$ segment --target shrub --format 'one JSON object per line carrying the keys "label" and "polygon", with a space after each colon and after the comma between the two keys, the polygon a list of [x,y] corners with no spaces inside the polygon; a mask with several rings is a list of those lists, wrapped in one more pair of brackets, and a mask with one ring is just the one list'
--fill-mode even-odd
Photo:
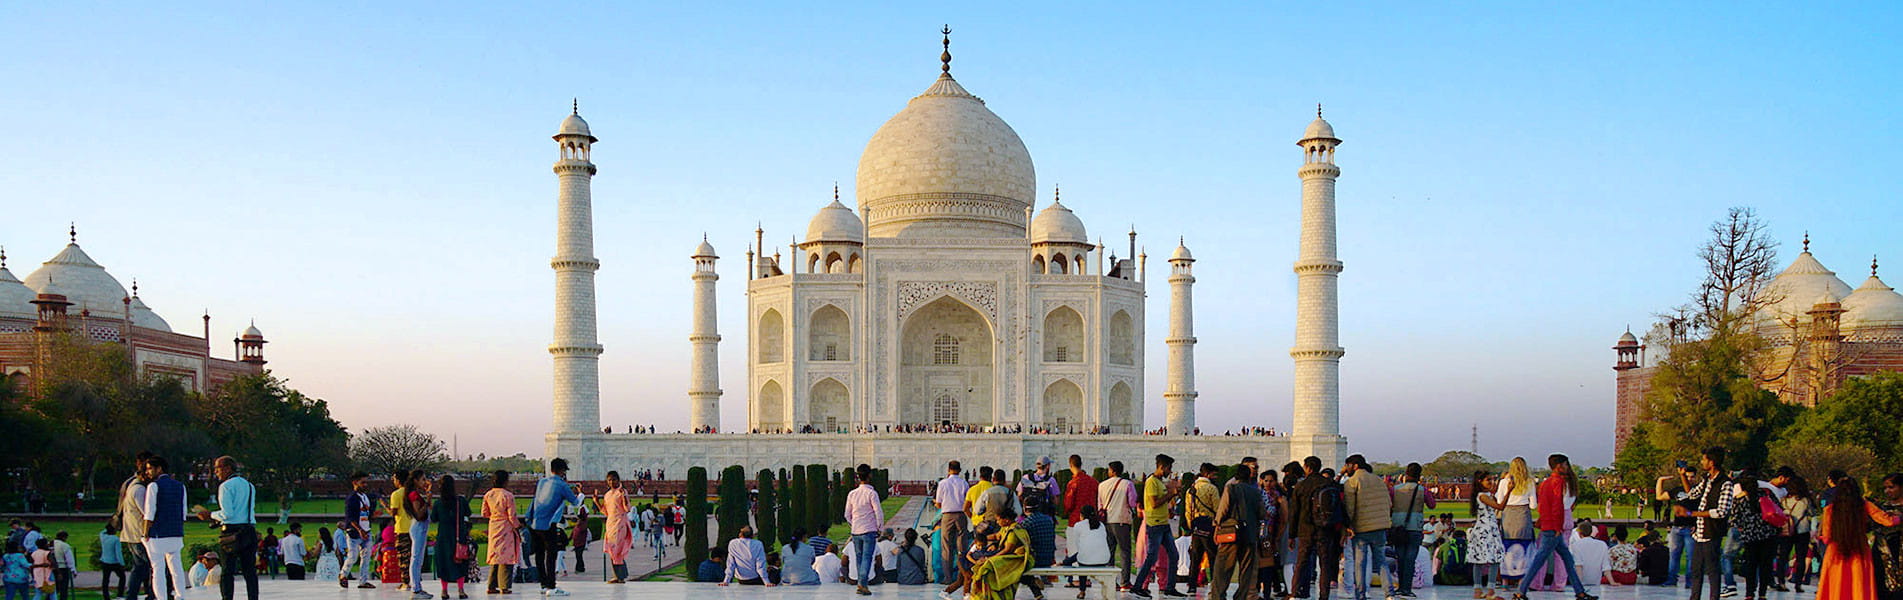
{"label": "shrub", "polygon": [[757,539],[760,539],[765,547],[771,548],[775,547],[780,535],[778,530],[780,505],[776,488],[773,470],[763,469],[757,474],[757,505],[755,519],[759,530]]}
{"label": "shrub", "polygon": [[832,522],[830,500],[831,496],[830,483],[827,477],[828,469],[823,465],[808,465],[805,481],[807,498],[806,511],[806,527],[816,535],[822,535]]}
{"label": "shrub", "polygon": [[748,523],[748,517],[750,501],[746,484],[744,467],[733,465],[723,470],[719,484],[718,496],[720,503],[717,514],[717,547],[726,547],[728,542],[739,535],[740,529]]}

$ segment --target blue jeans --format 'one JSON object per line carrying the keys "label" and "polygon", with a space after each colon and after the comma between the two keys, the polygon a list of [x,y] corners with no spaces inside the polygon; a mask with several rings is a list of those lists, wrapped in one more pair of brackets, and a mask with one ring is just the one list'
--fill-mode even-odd
{"label": "blue jeans", "polygon": [[340,563],[339,574],[340,579],[349,575],[354,564],[358,572],[357,579],[359,583],[370,583],[373,559],[371,555],[372,541],[370,536],[367,532],[362,538],[354,538],[346,536],[346,559]]}
{"label": "blue jeans", "polygon": [[860,534],[853,534],[851,537],[854,544],[854,563],[853,573],[859,586],[864,587],[878,575],[874,570],[874,559],[877,543],[877,531]]}
{"label": "blue jeans", "polygon": [[1357,533],[1350,538],[1348,553],[1348,564],[1344,570],[1344,584],[1356,600],[1367,600],[1367,592],[1373,573],[1381,568],[1386,540],[1387,530],[1373,532]]}
{"label": "blue jeans", "polygon": [[1401,545],[1395,549],[1396,562],[1394,569],[1399,585],[1390,585],[1390,589],[1399,593],[1412,593],[1417,556],[1422,548],[1423,532],[1416,530],[1406,531],[1405,539]]}
{"label": "blue jeans", "polygon": [[1165,573],[1162,583],[1162,589],[1174,590],[1174,580],[1178,556],[1169,524],[1163,525],[1145,525],[1144,535],[1146,535],[1145,558],[1139,569],[1139,575],[1132,587],[1139,590],[1146,589],[1151,577],[1154,573],[1154,566],[1160,556],[1164,559]]}
{"label": "blue jeans", "polygon": [[28,594],[28,583],[4,583],[5,593],[5,600],[13,600],[17,598],[21,600],[27,600],[30,598]]}
{"label": "blue jeans", "polygon": [[412,593],[423,590],[422,570],[426,557],[426,553],[430,544],[428,535],[429,525],[427,521],[417,520],[412,523],[409,533],[412,541],[409,568],[410,583]]}
{"label": "blue jeans", "polygon": [[1535,551],[1526,571],[1526,575],[1521,578],[1518,593],[1524,596],[1533,580],[1552,555],[1557,554],[1566,573],[1568,582],[1577,595],[1583,596],[1587,593],[1578,577],[1574,559],[1567,544],[1557,532],[1543,530],[1539,532]]}
{"label": "blue jeans", "polygon": [[1668,575],[1666,585],[1671,586],[1679,585],[1681,568],[1689,566],[1693,545],[1691,528],[1685,527],[1672,527],[1667,536],[1669,551],[1669,558]]}

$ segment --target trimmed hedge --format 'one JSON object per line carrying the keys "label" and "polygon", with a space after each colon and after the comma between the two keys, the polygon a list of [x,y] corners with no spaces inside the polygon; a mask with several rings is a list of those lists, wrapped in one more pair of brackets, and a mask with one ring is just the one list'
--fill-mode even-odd
{"label": "trimmed hedge", "polygon": [[778,513],[781,509],[777,501],[778,495],[775,489],[775,478],[772,470],[762,469],[757,473],[757,503],[754,517],[758,527],[757,539],[761,540],[764,546],[770,548],[776,547],[780,534],[778,527]]}
{"label": "trimmed hedge", "polygon": [[732,465],[722,471],[717,495],[720,500],[716,518],[718,527],[715,547],[724,548],[732,538],[738,537],[740,529],[748,523],[750,500],[746,484],[746,474],[744,468],[738,465]]}

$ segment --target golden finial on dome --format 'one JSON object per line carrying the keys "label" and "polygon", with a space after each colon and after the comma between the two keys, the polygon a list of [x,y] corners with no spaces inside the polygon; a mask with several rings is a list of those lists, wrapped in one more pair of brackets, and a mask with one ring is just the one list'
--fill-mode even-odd
{"label": "golden finial on dome", "polygon": [[578,97],[572,97],[572,114],[578,115],[579,111],[578,106]]}
{"label": "golden finial on dome", "polygon": [[833,185],[833,200],[838,203],[839,197],[839,186],[836,180]]}
{"label": "golden finial on dome", "polygon": [[1055,205],[1061,203],[1061,184],[1054,184],[1054,194],[1053,201]]}
{"label": "golden finial on dome", "polygon": [[1807,253],[1809,252],[1810,239],[1807,231],[1803,234],[1802,248],[1802,252]]}
{"label": "golden finial on dome", "polygon": [[6,268],[6,257],[4,249],[4,246],[0,246],[0,269]]}
{"label": "golden finial on dome", "polygon": [[948,76],[952,57],[949,51],[949,35],[952,31],[947,23],[942,29],[941,32],[944,37],[942,42],[944,49],[941,55],[941,70],[943,75]]}
{"label": "golden finial on dome", "polygon": [[1317,105],[1317,117],[1318,119],[1322,118],[1322,104],[1318,102]]}
{"label": "golden finial on dome", "polygon": [[76,244],[76,223],[72,222],[69,222],[69,243],[73,243]]}
{"label": "golden finial on dome", "polygon": [[[1873,255],[1871,266],[1871,277],[1877,277],[1878,269],[1878,263],[1877,256]],[[4,255],[0,253],[0,268],[4,268]]]}

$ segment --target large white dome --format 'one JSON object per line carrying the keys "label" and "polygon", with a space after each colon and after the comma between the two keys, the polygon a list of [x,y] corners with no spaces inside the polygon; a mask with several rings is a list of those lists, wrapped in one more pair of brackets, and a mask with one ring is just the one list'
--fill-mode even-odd
{"label": "large white dome", "polygon": [[1035,198],[1036,179],[1030,154],[1014,130],[946,73],[887,122],[872,137],[862,155],[857,171],[857,197],[868,212],[870,234],[875,237],[953,238],[1023,238],[1027,211]]}
{"label": "large white dome", "polygon": [[56,281],[58,287],[74,305],[68,308],[69,314],[77,315],[84,310],[89,310],[93,316],[105,318],[123,318],[126,308],[124,302],[128,295],[124,287],[100,265],[94,261],[75,243],[70,243],[60,252],[26,277],[23,283],[37,292],[45,292],[49,281]]}
{"label": "large white dome", "polygon": [[1761,293],[1763,297],[1773,299],[1772,303],[1764,307],[1758,314],[1759,323],[1769,325],[1772,321],[1787,322],[1792,320],[1805,321],[1809,319],[1808,314],[1817,300],[1827,294],[1833,298],[1844,298],[1852,292],[1851,288],[1815,259],[1811,253],[1803,252],[1783,271],[1768,284]]}

